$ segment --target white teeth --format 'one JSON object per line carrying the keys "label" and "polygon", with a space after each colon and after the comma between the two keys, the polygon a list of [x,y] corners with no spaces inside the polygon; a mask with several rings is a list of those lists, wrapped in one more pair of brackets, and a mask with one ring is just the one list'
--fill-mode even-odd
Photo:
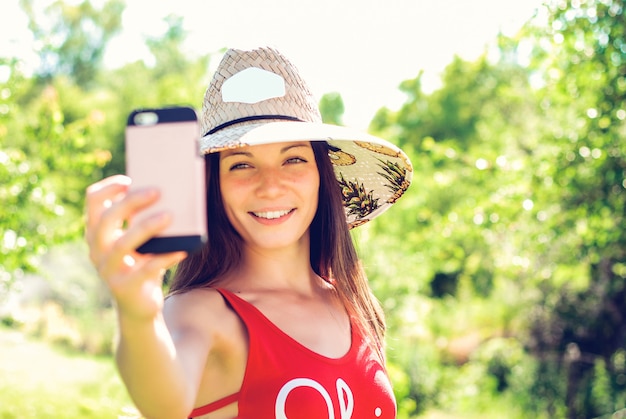
{"label": "white teeth", "polygon": [[257,212],[253,212],[253,213],[256,217],[268,219],[274,219],[279,218],[289,213],[291,211],[287,210],[283,210],[281,211],[277,211]]}

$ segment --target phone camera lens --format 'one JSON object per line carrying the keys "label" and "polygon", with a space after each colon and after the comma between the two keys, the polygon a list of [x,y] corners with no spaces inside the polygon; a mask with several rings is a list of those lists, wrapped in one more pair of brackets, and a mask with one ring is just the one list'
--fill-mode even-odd
{"label": "phone camera lens", "polygon": [[154,112],[143,112],[136,114],[134,118],[134,121],[136,125],[153,125],[157,123],[158,121],[158,115]]}

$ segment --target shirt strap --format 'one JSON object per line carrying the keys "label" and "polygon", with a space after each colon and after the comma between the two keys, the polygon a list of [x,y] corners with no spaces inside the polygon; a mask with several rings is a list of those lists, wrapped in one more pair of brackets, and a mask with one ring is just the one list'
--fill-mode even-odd
{"label": "shirt strap", "polygon": [[218,400],[200,407],[194,409],[189,416],[189,419],[207,414],[213,412],[231,404],[238,401],[239,392],[237,392]]}

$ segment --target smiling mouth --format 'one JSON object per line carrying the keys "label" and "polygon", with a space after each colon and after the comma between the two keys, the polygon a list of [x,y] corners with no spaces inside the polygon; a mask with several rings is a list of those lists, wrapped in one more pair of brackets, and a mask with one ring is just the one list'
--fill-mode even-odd
{"label": "smiling mouth", "polygon": [[276,211],[256,212],[250,212],[256,217],[270,220],[279,218],[285,216],[295,210],[293,209],[289,210]]}

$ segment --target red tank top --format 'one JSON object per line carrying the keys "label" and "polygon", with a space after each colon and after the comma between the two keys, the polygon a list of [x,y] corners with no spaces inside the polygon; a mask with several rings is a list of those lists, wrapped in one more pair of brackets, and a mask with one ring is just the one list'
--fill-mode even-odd
{"label": "red tank top", "polygon": [[245,375],[239,392],[216,402],[196,409],[191,413],[190,418],[209,413],[233,402],[238,401],[238,419],[394,419],[396,415],[395,399],[385,369],[356,327],[352,326],[352,341],[350,350],[341,358],[327,358],[310,350],[293,339],[271,322],[254,306],[229,291],[221,289],[219,291],[246,325],[249,336],[249,351]]}

